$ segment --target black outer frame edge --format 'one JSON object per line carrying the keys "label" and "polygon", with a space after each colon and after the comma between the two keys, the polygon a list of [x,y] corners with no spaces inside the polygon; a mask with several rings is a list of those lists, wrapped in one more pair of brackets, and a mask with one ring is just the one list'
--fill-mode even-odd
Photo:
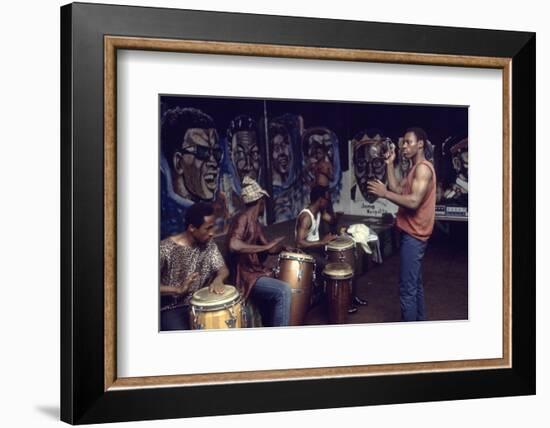
{"label": "black outer frame edge", "polygon": [[[368,27],[370,32],[392,32],[390,50],[406,45],[407,34],[413,32],[421,38],[420,45],[413,43],[401,51],[514,57],[513,112],[513,139],[519,142],[519,134],[534,137],[534,57],[534,33],[455,29],[397,24],[384,24],[344,21],[355,28],[332,36],[330,41],[316,39],[315,31],[335,25],[332,20],[275,17],[254,15],[132,7],[74,4],[62,8],[62,266],[62,420],[71,423],[89,423],[341,407],[533,394],[535,390],[535,360],[534,311],[535,286],[534,275],[534,224],[527,211],[513,213],[514,252],[513,295],[513,369],[383,376],[364,378],[330,379],[112,391],[103,391],[103,147],[97,147],[103,136],[103,34],[112,34],[170,38],[180,38],[261,43],[355,47],[382,50],[371,46],[353,46],[354,33]],[[529,173],[514,178],[513,203],[534,204],[534,153],[521,153],[517,144],[512,146],[514,167]],[[281,24],[287,29],[299,23],[301,27],[290,37],[269,31]],[[439,35],[448,31],[452,37],[442,37],[437,44],[429,36],[434,30]],[[527,185],[533,186],[531,193],[516,194]],[[200,24],[206,19],[216,24],[209,29]],[[480,35],[490,40],[480,48]],[[212,397],[222,397],[212,409]],[[243,25],[233,32],[236,18]],[[521,294],[518,285],[520,279],[522,283]],[[63,38],[71,35],[70,43]],[[74,253],[74,265],[69,259]],[[75,115],[72,129],[71,114]],[[74,237],[71,223],[74,218]],[[71,211],[70,197],[74,199]]]}
{"label": "black outer frame edge", "polygon": [[61,140],[60,145],[61,166],[60,179],[61,192],[60,203],[60,229],[61,233],[60,244],[61,257],[60,262],[61,290],[60,315],[61,332],[60,337],[60,416],[61,420],[70,423],[74,423],[73,406],[74,408],[73,391],[72,338],[73,331],[72,326],[73,313],[72,284],[72,212],[71,208],[72,203],[72,97],[72,6],[68,5],[60,8],[60,21],[61,25],[60,40],[60,74],[60,106],[61,110],[60,123]]}
{"label": "black outer frame edge", "polygon": [[513,57],[512,66],[512,171],[513,175],[512,190],[512,207],[520,207],[512,210],[512,306],[513,367],[526,383],[526,387],[534,394],[536,390],[536,36],[534,32],[522,49]]}
{"label": "black outer frame edge", "polygon": [[522,378],[512,370],[495,370],[491,371],[471,371],[459,373],[435,373],[406,375],[376,376],[366,380],[361,378],[278,382],[266,382],[247,384],[114,391],[108,392],[80,419],[78,423],[97,423],[237,414],[320,409],[435,401],[501,397],[533,394]]}
{"label": "black outer frame edge", "polygon": [[[202,40],[299,46],[369,49],[380,51],[396,51],[395,46],[400,46],[399,52],[426,53],[503,57],[513,57],[527,41],[532,33],[526,32],[394,23],[389,23],[274,15],[130,6],[82,3],[72,3],[91,22],[97,23],[97,30],[113,35],[175,39]],[[159,36],[155,20],[162,21],[163,36]],[[111,26],[117,27],[117,31],[108,31]],[[210,26],[202,25],[206,19]],[[155,15],[153,19],[146,18]]]}

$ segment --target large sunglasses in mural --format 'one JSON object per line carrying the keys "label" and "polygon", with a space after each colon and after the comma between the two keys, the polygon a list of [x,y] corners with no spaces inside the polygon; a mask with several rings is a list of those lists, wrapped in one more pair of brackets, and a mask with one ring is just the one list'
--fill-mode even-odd
{"label": "large sunglasses in mural", "polygon": [[180,151],[185,154],[190,154],[194,156],[199,160],[206,161],[213,157],[216,162],[219,164],[223,156],[223,152],[221,148],[217,147],[212,148],[199,145],[195,145],[192,149],[185,148]]}

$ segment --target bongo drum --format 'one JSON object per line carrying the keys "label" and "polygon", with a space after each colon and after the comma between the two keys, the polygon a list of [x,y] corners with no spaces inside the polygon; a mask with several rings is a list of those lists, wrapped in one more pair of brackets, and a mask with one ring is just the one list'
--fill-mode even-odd
{"label": "bongo drum", "polygon": [[306,315],[309,306],[312,283],[315,278],[315,259],[307,254],[284,251],[279,254],[278,265],[275,271],[276,278],[289,284],[291,288],[292,294],[290,322],[290,326],[302,325]]}
{"label": "bongo drum", "polygon": [[352,288],[352,281],[354,273],[352,267],[346,263],[328,263],[323,271],[328,302],[328,307],[329,323],[334,324],[339,324],[346,323],[347,319],[348,311]]}
{"label": "bongo drum", "polygon": [[236,288],[230,285],[225,285],[225,289],[223,294],[217,294],[210,292],[208,287],[201,288],[194,293],[190,301],[190,310],[189,312],[191,329],[216,329],[239,328],[244,326],[243,316],[244,312],[242,308],[240,293]]}

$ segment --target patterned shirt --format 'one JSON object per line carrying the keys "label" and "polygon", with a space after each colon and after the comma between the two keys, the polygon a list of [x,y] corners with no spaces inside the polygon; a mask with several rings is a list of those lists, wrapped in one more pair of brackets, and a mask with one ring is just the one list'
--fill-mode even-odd
{"label": "patterned shirt", "polygon": [[164,286],[181,287],[184,280],[190,275],[195,272],[199,272],[199,280],[194,282],[183,297],[183,302],[188,303],[194,292],[210,283],[217,271],[225,265],[223,257],[215,243],[211,239],[206,245],[193,247],[186,245],[182,245],[178,244],[171,239],[167,238],[160,242],[160,283]]}

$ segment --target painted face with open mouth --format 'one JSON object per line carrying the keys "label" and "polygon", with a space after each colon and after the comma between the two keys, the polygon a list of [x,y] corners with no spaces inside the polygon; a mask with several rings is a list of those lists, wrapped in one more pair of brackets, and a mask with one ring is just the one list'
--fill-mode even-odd
{"label": "painted face with open mouth", "polygon": [[276,134],[272,140],[272,147],[273,169],[277,172],[282,176],[286,176],[289,172],[292,164],[292,160],[290,150],[290,141],[287,135],[280,134]]}
{"label": "painted face with open mouth", "polygon": [[255,180],[258,180],[260,167],[260,160],[261,158],[259,146],[258,147],[255,131],[245,130],[247,131],[239,131],[233,135],[232,142],[232,157],[241,183],[246,175]]}
{"label": "painted face with open mouth", "polygon": [[196,200],[211,201],[214,197],[217,186],[219,173],[219,167],[223,153],[220,146],[217,133],[215,129],[211,129],[191,128],[186,131],[182,148],[183,158],[185,167],[183,174],[185,185],[187,189]]}

